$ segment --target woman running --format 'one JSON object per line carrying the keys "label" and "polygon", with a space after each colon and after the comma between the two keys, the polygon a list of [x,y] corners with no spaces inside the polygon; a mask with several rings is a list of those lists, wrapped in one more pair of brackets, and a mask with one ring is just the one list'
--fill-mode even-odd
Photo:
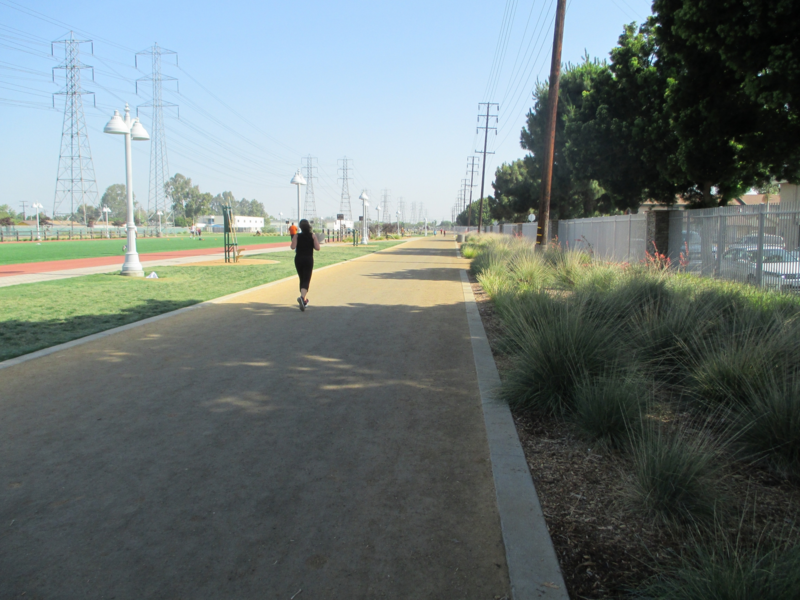
{"label": "woman running", "polygon": [[313,232],[310,224],[305,218],[299,222],[300,232],[292,237],[291,249],[296,250],[295,265],[300,281],[300,296],[297,300],[301,311],[304,311],[308,303],[306,296],[308,291],[314,263],[313,252],[321,250],[320,244],[316,236]]}

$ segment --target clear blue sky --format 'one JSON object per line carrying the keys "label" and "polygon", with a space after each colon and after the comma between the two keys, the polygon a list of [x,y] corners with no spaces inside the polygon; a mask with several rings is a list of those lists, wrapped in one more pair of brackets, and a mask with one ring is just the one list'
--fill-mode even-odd
{"label": "clear blue sky", "polygon": [[[548,77],[555,0],[436,1],[372,2],[169,2],[145,0],[127,5],[76,0],[69,2],[0,0],[0,117],[4,142],[0,148],[0,203],[20,208],[20,201],[41,202],[50,213],[53,202],[63,115],[63,99],[52,110],[51,95],[63,86],[63,80],[52,83],[49,72],[64,56],[50,57],[50,41],[64,38],[72,27],[79,38],[94,39],[94,56],[83,55],[84,63],[95,66],[95,83],[86,71],[83,88],[96,92],[97,109],[87,95],[85,110],[99,191],[124,180],[123,140],[101,132],[114,109],[149,101],[147,84],[135,95],[134,80],[147,74],[147,62],[134,69],[134,53],[154,44],[178,52],[180,69],[165,61],[163,73],[179,78],[180,92],[166,84],[164,99],[180,105],[180,118],[169,116],[166,122],[170,173],[181,172],[210,193],[231,190],[237,198],[259,199],[271,214],[291,212],[296,192],[289,182],[303,155],[318,156],[320,178],[315,183],[318,213],[330,216],[338,211],[341,186],[337,179],[337,160],[347,155],[356,167],[350,189],[355,213],[358,193],[366,187],[375,201],[384,187],[390,189],[393,197],[424,204],[430,219],[449,219],[469,154],[479,147],[476,132],[478,102],[501,102],[498,136],[490,136],[490,148],[497,153],[487,162],[486,188],[489,195],[495,167],[524,155],[518,141],[534,82]],[[626,23],[644,20],[650,13],[650,0],[570,0],[566,20],[562,62],[577,62],[585,55],[606,58]],[[140,202],[147,204],[150,144],[134,143],[134,190]]]}

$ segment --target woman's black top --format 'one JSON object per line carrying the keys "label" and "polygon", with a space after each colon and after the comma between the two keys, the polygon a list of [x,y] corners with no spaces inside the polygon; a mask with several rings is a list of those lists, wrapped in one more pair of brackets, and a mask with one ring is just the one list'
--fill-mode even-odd
{"label": "woman's black top", "polygon": [[314,247],[314,241],[312,232],[306,233],[301,232],[297,234],[296,255],[299,256],[304,256],[313,257]]}

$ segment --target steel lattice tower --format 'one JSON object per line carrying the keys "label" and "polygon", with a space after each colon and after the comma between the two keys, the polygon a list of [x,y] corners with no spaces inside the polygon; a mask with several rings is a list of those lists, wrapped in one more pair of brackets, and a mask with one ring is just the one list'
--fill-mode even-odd
{"label": "steel lattice tower", "polygon": [[416,202],[412,202],[411,204],[411,208],[410,223],[414,226],[417,222],[417,207]]}
{"label": "steel lattice tower", "polygon": [[382,209],[381,214],[384,222],[391,223],[394,219],[391,213],[391,191],[388,189],[384,189],[382,192]]}
{"label": "steel lattice tower", "polygon": [[306,186],[303,213],[304,217],[315,225],[317,218],[313,181],[315,177],[314,172],[316,168],[314,165],[316,158],[309,155],[303,158],[303,168],[305,172]]}
{"label": "steel lattice tower", "polygon": [[63,90],[53,95],[65,95],[65,104],[63,126],[53,210],[53,219],[64,200],[70,199],[70,217],[72,222],[77,199],[79,206],[83,206],[84,225],[87,225],[86,212],[86,204],[97,205],[98,193],[82,102],[82,95],[94,93],[81,90],[81,69],[92,69],[92,78],[94,78],[93,68],[82,63],[79,58],[80,44],[87,43],[92,44],[91,40],[75,40],[72,31],[68,39],[55,41],[51,45],[51,54],[54,54],[55,44],[64,44],[65,60],[63,64],[53,68],[53,80],[55,80],[55,69],[65,70],[66,84]]}
{"label": "steel lattice tower", "polygon": [[403,197],[399,197],[397,201],[397,211],[400,213],[399,218],[401,224],[405,224],[405,203]]}
{"label": "steel lattice tower", "polygon": [[338,168],[342,173],[342,193],[340,207],[340,213],[344,215],[344,221],[352,221],[352,214],[349,187],[349,161],[346,157],[340,160],[343,166]]}
{"label": "steel lattice tower", "polygon": [[137,53],[135,57],[135,64],[138,69],[138,55],[150,55],[152,67],[151,75],[140,78],[136,81],[136,91],[138,95],[138,82],[152,82],[152,88],[151,101],[137,106],[137,116],[139,108],[152,108],[152,118],[150,132],[151,138],[149,188],[147,209],[148,221],[157,220],[156,213],[161,210],[167,223],[174,222],[172,207],[166,188],[169,177],[168,159],[163,114],[163,107],[178,108],[176,104],[163,101],[162,92],[162,84],[164,80],[177,82],[176,78],[162,75],[161,66],[163,55],[175,55],[176,66],[178,61],[176,52],[162,48],[156,42],[152,47]]}

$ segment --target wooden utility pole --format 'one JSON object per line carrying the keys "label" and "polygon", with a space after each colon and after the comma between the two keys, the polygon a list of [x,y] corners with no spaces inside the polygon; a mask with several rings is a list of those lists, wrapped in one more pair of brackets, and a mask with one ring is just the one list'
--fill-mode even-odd
{"label": "wooden utility pole", "polygon": [[[486,105],[486,115],[479,115],[478,120],[480,121],[481,116],[484,116],[486,120],[484,126],[478,128],[479,131],[482,127],[485,131],[485,135],[484,148],[482,152],[483,158],[481,185],[481,191],[479,207],[478,224],[478,232],[482,232],[482,223],[484,195],[485,172],[486,164],[486,154],[493,154],[493,152],[487,152],[488,134],[489,129],[495,130],[498,128],[489,126],[489,119],[493,117],[497,119],[498,115],[490,115],[490,106],[496,106],[499,112],[499,104],[487,102],[485,103],[479,103],[479,111],[481,106]],[[476,152],[481,152],[480,150],[476,150]]]}
{"label": "wooden utility pole", "polygon": [[537,242],[541,247],[549,242],[549,227],[550,205],[556,124],[559,90],[561,55],[566,4],[566,0],[558,0],[556,16],[548,95],[548,113],[544,161],[541,182],[541,193],[538,220],[539,224],[537,231]]}

